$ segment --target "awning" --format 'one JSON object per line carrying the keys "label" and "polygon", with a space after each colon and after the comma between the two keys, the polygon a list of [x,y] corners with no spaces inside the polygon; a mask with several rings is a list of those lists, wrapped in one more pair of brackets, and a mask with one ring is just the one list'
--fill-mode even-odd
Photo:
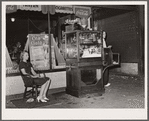
{"label": "awning", "polygon": [[74,13],[73,8],[74,7],[70,5],[66,6],[68,5],[7,5],[6,8],[6,13],[12,13],[17,11],[18,10],[34,11],[42,11],[43,14],[47,14],[48,10],[49,10],[51,14],[55,14],[55,12],[58,13],[63,13],[72,14]]}
{"label": "awning", "polygon": [[17,11],[18,10],[34,11],[42,11],[43,14],[47,14],[49,9],[50,13],[51,14],[55,14],[55,12],[58,13],[76,14],[76,16],[83,18],[86,17],[84,18],[88,18],[90,16],[91,12],[91,8],[89,7],[80,6],[64,5],[7,5],[6,8],[6,13],[12,13]]}
{"label": "awning", "polygon": [[55,14],[55,5],[41,5],[41,10],[43,14],[47,14],[49,10],[50,14],[53,14],[51,15]]}

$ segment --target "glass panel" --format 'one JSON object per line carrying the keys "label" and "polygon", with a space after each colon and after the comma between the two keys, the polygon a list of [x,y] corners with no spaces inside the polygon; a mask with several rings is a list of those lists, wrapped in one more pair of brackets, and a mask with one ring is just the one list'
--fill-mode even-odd
{"label": "glass panel", "polygon": [[74,33],[72,34],[68,34],[66,40],[66,57],[69,58],[77,58],[77,41],[76,34]]}
{"label": "glass panel", "polygon": [[80,41],[80,57],[84,58],[93,57],[101,57],[101,54],[102,42],[99,38],[99,34],[98,33],[86,32],[84,33],[80,33],[79,37]]}

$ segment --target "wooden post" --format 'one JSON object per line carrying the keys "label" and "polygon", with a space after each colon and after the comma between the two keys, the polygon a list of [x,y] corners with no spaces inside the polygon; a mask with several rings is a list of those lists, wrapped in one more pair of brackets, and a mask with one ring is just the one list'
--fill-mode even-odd
{"label": "wooden post", "polygon": [[144,8],[143,5],[141,6],[137,6],[136,11],[136,15],[135,13],[136,17],[136,23],[137,21],[136,31],[136,35],[138,40],[137,43],[138,41],[137,48],[138,48],[137,51],[138,49],[137,53],[138,53],[137,55],[138,61],[139,59],[138,64],[138,74],[144,74],[144,53],[145,55],[144,51],[144,47],[145,49],[144,44],[144,30],[143,32],[144,28],[144,16],[143,12]]}
{"label": "wooden post", "polygon": [[91,8],[91,27],[93,31],[94,29],[94,10],[92,6]]}
{"label": "wooden post", "polygon": [[50,12],[48,8],[48,27],[49,41],[49,48],[50,50],[49,55],[50,59],[49,57],[50,67],[50,71],[52,68],[52,54],[51,50],[52,52],[51,47],[51,40],[50,27]]}
{"label": "wooden post", "polygon": [[61,45],[62,40],[60,39],[62,38],[61,35],[61,25],[60,16],[58,16],[58,22],[59,20],[58,25],[58,47],[62,46]]}

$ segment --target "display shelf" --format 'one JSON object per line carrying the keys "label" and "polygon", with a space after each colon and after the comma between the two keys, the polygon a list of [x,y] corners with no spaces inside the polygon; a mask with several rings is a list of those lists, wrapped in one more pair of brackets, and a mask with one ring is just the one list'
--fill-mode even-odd
{"label": "display shelf", "polygon": [[66,51],[65,56],[66,60],[68,58],[75,58],[79,61],[80,57],[85,58],[86,55],[87,59],[89,57],[93,58],[94,57],[100,57],[102,56],[101,52],[102,54],[102,43],[101,39],[99,42],[99,38],[100,36],[99,31],[87,31],[73,30],[75,31],[65,32],[65,49]]}
{"label": "display shelf", "polygon": [[80,45],[97,45],[99,43],[80,43]]}

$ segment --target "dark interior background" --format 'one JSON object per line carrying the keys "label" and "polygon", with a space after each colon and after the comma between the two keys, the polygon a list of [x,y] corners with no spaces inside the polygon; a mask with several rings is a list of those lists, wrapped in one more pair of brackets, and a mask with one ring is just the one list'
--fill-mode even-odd
{"label": "dark interior background", "polygon": [[120,15],[104,19],[105,20],[99,20],[99,28],[101,28],[107,32],[107,40],[106,38],[107,45],[112,45],[112,51],[116,53],[120,53],[121,57],[121,62],[126,63],[134,63],[138,62],[138,57],[139,39],[137,35],[138,31],[138,25],[137,21],[136,14],[135,12],[130,12],[128,13],[127,13]]}

